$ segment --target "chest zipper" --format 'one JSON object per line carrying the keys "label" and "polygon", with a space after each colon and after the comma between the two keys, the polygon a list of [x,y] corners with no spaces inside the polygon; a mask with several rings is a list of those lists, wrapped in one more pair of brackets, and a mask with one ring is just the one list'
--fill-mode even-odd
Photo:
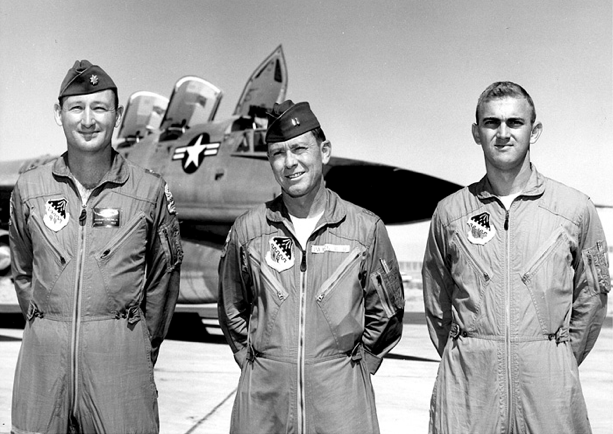
{"label": "chest zipper", "polygon": [[[505,324],[505,337],[507,373],[507,431],[512,432],[511,426],[513,418],[513,389],[512,366],[511,326],[511,292],[512,288],[511,281],[511,253],[509,223],[509,209],[504,209],[506,210],[504,225],[506,244],[506,274],[507,290],[505,296],[505,311],[506,315]],[[511,208],[512,204],[508,207]]]}
{"label": "chest zipper", "polygon": [[[308,281],[307,276],[307,251],[310,240],[326,223],[324,222],[316,226],[309,237],[304,248],[301,247],[300,279],[299,306],[299,322],[297,360],[297,417],[298,425],[297,434],[307,433],[306,428],[305,403],[306,403],[304,386],[305,382],[305,346],[306,298],[306,294]],[[285,225],[293,235],[295,240],[297,240],[292,227]],[[295,246],[299,246],[298,242]]]}
{"label": "chest zipper", "polygon": [[306,249],[301,249],[300,279],[299,312],[299,338],[297,356],[297,371],[298,375],[297,382],[297,396],[298,434],[306,433],[305,400],[305,392],[304,388],[305,378],[305,325],[306,311],[307,263],[307,254]]}
{"label": "chest zipper", "polygon": [[[328,281],[324,282],[323,289],[316,298],[317,302],[321,303],[336,286],[337,283],[343,279],[348,272],[352,270],[356,260],[360,258],[361,254],[362,254],[360,248],[355,248],[349,255],[341,264],[337,270]],[[378,279],[381,283],[381,278],[379,275]]]}
{"label": "chest zipper", "polygon": [[78,378],[79,366],[78,362],[80,325],[81,295],[83,275],[83,266],[85,259],[85,240],[87,216],[86,206],[83,204],[81,213],[79,217],[79,225],[78,250],[75,285],[72,334],[71,349],[71,367],[72,373],[71,377],[72,385],[72,412],[76,417],[78,398]]}

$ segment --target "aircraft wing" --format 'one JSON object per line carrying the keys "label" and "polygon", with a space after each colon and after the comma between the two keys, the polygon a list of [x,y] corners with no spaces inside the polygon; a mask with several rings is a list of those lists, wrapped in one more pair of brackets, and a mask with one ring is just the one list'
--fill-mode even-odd
{"label": "aircraft wing", "polygon": [[[8,226],[10,215],[10,197],[14,186],[17,181],[19,174],[31,167],[45,163],[58,157],[46,155],[41,157],[31,159],[0,162],[0,280],[9,274],[10,266],[10,258],[8,234]],[[3,297],[0,293],[0,306],[3,302]]]}
{"label": "aircraft wing", "polygon": [[[371,211],[378,215],[387,224],[407,224],[425,221],[430,219],[439,201],[445,197],[459,190],[462,186],[436,177],[409,170],[387,165],[340,157],[332,157],[329,162],[324,168],[324,176],[327,187],[339,194],[342,198]],[[263,151],[253,153],[235,153],[236,157],[267,161],[267,156]]]}
{"label": "aircraft wing", "polygon": [[[288,83],[287,78],[287,68],[281,44],[255,69],[248,81],[235,108],[234,115],[256,117],[260,119],[263,123],[268,122],[265,113],[273,108],[274,104],[282,102],[285,98]],[[261,126],[265,128],[265,123]]]}
{"label": "aircraft wing", "polygon": [[376,214],[387,224],[406,224],[429,220],[433,213],[438,201],[460,189],[460,185],[432,176],[413,171],[391,166],[338,157],[333,157],[323,170],[327,187],[336,192],[344,199],[370,210]]}
{"label": "aircraft wing", "polygon": [[58,156],[45,155],[38,157],[24,160],[4,161],[0,162],[0,229],[8,229],[10,195],[17,181],[19,174],[30,168],[46,163],[57,158]]}

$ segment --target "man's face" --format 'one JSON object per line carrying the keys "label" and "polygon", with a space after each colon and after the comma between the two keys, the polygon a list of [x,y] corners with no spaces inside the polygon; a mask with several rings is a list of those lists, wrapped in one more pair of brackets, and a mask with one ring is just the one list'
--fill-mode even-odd
{"label": "man's face", "polygon": [[487,170],[511,171],[529,163],[529,155],[530,145],[537,141],[543,127],[538,121],[534,125],[530,122],[532,110],[526,98],[503,97],[505,98],[495,99],[485,102],[480,109],[479,123],[472,126],[472,132],[475,142],[483,148]]}
{"label": "man's face", "polygon": [[317,191],[322,181],[323,165],[328,162],[331,154],[330,142],[325,141],[319,145],[311,131],[284,142],[273,143],[268,145],[268,158],[276,180],[286,194],[292,197],[302,197]]}
{"label": "man's face", "polygon": [[119,126],[123,109],[121,106],[115,111],[115,94],[111,89],[85,95],[71,96],[64,98],[62,107],[55,105],[55,118],[58,125],[62,126],[67,142],[68,148],[82,152],[95,152],[103,149],[111,145],[113,129]]}

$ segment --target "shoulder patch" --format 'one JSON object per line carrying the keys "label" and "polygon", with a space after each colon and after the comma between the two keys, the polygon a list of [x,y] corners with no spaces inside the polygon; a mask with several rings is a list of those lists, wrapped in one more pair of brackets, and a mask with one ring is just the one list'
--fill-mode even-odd
{"label": "shoulder patch", "polygon": [[174,200],[167,183],[166,182],[164,189],[165,195],[167,200],[167,204],[168,212],[172,215],[176,215],[176,208]]}

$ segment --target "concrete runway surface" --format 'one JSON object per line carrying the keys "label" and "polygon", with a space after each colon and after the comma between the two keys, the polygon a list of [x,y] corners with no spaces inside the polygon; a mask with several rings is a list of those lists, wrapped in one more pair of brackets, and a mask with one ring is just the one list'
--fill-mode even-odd
{"label": "concrete runway surface", "polygon": [[[231,410],[239,377],[239,370],[218,328],[203,326],[198,317],[188,314],[176,314],[167,340],[163,343],[155,370],[155,377],[158,390],[162,434],[219,434],[228,432]],[[427,433],[429,401],[438,366],[438,356],[429,340],[422,313],[411,313],[405,316],[404,334],[402,340],[386,359],[373,379],[380,425],[382,434],[413,433]],[[613,434],[613,330],[609,316],[594,349],[580,368],[583,389],[594,434]],[[3,314],[0,323],[0,433],[10,433],[10,407],[14,369],[21,341],[22,331],[18,324],[21,319],[11,320],[9,315]]]}

